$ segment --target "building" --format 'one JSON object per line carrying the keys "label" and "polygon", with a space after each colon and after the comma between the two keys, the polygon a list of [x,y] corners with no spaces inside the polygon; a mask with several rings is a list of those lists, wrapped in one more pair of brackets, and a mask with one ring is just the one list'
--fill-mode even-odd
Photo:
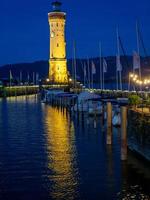
{"label": "building", "polygon": [[57,1],[52,3],[53,9],[53,11],[48,14],[49,23],[50,29],[50,51],[49,70],[49,79],[51,83],[56,84],[68,84],[68,74],[67,67],[66,50],[65,33],[65,29],[66,13],[62,12],[61,11],[61,2],[60,2]]}

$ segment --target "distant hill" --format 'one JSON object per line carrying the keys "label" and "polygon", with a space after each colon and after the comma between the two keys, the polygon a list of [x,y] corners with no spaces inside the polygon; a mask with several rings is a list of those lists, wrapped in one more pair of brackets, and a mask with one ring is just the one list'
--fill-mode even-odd
{"label": "distant hill", "polygon": [[[9,71],[11,70],[13,77],[17,79],[19,76],[21,70],[22,72],[24,81],[25,80],[27,80],[27,76],[28,72],[32,77],[33,72],[38,73],[39,73],[39,77],[42,79],[46,78],[48,75],[49,66],[48,61],[36,61],[38,62],[28,63],[24,63],[16,64],[1,66],[0,69],[0,78],[8,78],[9,76]],[[105,58],[108,64],[108,71],[105,75],[105,76],[108,81],[110,80],[114,80],[116,75],[116,57],[112,56]],[[123,78],[126,79],[128,78],[128,74],[132,71],[132,57],[130,56],[126,57],[121,56],[121,61],[123,66],[123,70],[122,75],[123,73]],[[147,76],[150,75],[150,57],[142,57],[141,60],[142,70],[142,74]],[[77,66],[77,76],[79,80],[83,80],[83,68],[85,62],[87,67],[87,60],[83,59],[78,59],[76,60]],[[96,73],[94,76],[94,80],[98,82],[99,80],[99,76],[100,72],[99,69],[100,63],[100,59],[98,58],[92,58],[88,60],[90,64],[90,70],[91,68],[91,64],[92,60],[95,64],[96,68]],[[72,75],[72,59],[68,59],[68,69],[71,75]]]}

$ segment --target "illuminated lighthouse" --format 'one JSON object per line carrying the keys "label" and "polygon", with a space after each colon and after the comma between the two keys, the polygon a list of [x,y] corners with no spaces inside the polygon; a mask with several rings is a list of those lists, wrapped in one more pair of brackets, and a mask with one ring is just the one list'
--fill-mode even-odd
{"label": "illuminated lighthouse", "polygon": [[65,29],[66,13],[62,12],[61,11],[61,2],[60,2],[57,1],[52,3],[53,9],[53,11],[48,14],[49,23],[50,27],[50,51],[49,70],[49,79],[51,83],[58,84],[68,84],[68,74],[67,67],[66,50],[65,33]]}

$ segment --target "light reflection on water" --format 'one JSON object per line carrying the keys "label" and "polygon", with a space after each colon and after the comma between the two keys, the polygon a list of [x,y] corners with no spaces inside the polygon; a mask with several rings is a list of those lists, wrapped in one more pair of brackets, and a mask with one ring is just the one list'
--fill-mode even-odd
{"label": "light reflection on water", "polygon": [[[0,101],[0,199],[11,199],[12,197],[16,199],[34,199],[38,200],[43,199],[69,200],[76,199],[90,200],[105,199],[116,200],[117,193],[128,188],[133,185],[140,185],[146,192],[150,182],[150,177],[144,174],[150,174],[148,167],[145,170],[145,165],[141,166],[138,164],[142,162],[130,155],[127,162],[123,163],[120,160],[120,129],[113,129],[113,145],[109,146],[105,145],[106,133],[102,131],[101,119],[97,118],[97,128],[94,129],[92,117],[87,122],[87,117],[80,115],[78,119],[76,115],[71,116],[65,109],[61,110],[41,103],[36,95],[28,97],[14,97]],[[142,172],[144,175],[140,176]],[[139,169],[140,166],[140,174]]]}
{"label": "light reflection on water", "polygon": [[75,134],[74,127],[73,123],[67,115],[66,109],[63,113],[62,111],[52,107],[46,106],[45,109],[45,123],[47,135],[48,161],[48,167],[51,171],[51,175],[49,175],[49,179],[53,182],[53,189],[51,192],[52,197],[58,199],[67,199],[65,198],[74,199],[77,195],[77,181],[78,173],[76,167],[76,152],[75,139],[74,132]]}

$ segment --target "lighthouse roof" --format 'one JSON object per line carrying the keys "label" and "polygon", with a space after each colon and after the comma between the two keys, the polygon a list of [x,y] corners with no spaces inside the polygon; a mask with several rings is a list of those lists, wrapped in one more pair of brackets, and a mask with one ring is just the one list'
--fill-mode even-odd
{"label": "lighthouse roof", "polygon": [[56,12],[60,12],[61,11],[61,7],[62,3],[59,1],[55,1],[53,2],[52,3],[53,11]]}

